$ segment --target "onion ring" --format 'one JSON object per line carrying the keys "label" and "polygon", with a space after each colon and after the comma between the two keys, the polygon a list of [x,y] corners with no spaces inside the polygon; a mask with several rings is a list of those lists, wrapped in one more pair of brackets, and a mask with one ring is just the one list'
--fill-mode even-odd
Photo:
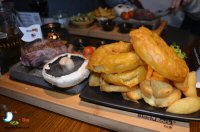
{"label": "onion ring", "polygon": [[104,80],[100,77],[100,90],[106,92],[128,92],[135,88],[136,87],[131,88],[124,86],[120,86],[109,84]]}
{"label": "onion ring", "polygon": [[134,52],[130,43],[121,42],[117,42],[115,43],[114,43],[102,46],[95,50],[95,51],[92,55],[89,61],[88,68],[89,69],[95,72],[102,73],[119,73],[135,69],[136,68],[140,65],[142,64],[142,62],[138,56]]}
{"label": "onion ring", "polygon": [[143,61],[144,61],[149,65],[157,72],[163,76],[171,80],[179,82],[185,81],[184,80],[187,75],[189,71],[189,69],[185,61],[178,56],[172,48],[168,46],[164,40],[158,35],[150,30],[144,27],[141,27],[141,28],[134,30],[130,33],[131,39],[131,41],[136,53],[141,57]]}
{"label": "onion ring", "polygon": [[124,72],[123,73],[111,74],[106,74],[104,73],[103,72],[102,77],[106,82],[116,85],[122,86],[126,86],[131,88],[131,87],[135,86],[144,80],[145,80],[147,72],[145,68],[143,67],[145,66],[139,66],[139,67],[133,70]]}

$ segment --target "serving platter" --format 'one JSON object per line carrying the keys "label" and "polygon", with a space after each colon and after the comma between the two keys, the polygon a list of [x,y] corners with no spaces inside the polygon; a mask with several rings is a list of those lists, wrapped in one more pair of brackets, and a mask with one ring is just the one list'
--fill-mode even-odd
{"label": "serving platter", "polygon": [[84,81],[77,85],[66,89],[59,88],[55,86],[54,86],[49,83],[45,81],[42,75],[42,69],[32,68],[28,68],[20,64],[22,63],[18,62],[10,68],[10,75],[11,79],[17,81],[32,85],[41,87],[42,88],[50,90],[61,93],[68,94],[79,94],[84,87],[85,87],[88,82],[88,79],[85,79]]}
{"label": "serving platter", "polygon": [[[80,96],[82,100],[92,103],[118,109],[131,112],[148,115],[150,116],[162,118],[171,120],[184,121],[182,122],[196,121],[200,121],[200,111],[190,114],[182,115],[184,114],[174,114],[166,112],[166,110],[165,108],[161,108],[153,107],[149,105],[142,100],[139,101],[139,103],[134,102],[130,101],[124,100],[120,93],[108,93],[100,91],[100,88],[98,87],[91,87],[87,85],[85,89],[81,92]],[[200,93],[200,89],[198,92]]]}
{"label": "serving platter", "polygon": [[161,24],[161,20],[160,19],[148,20],[138,20],[134,19],[124,20],[120,17],[116,17],[114,20],[117,24],[122,23],[130,23],[134,25],[136,27],[145,26],[152,30],[156,30]]}

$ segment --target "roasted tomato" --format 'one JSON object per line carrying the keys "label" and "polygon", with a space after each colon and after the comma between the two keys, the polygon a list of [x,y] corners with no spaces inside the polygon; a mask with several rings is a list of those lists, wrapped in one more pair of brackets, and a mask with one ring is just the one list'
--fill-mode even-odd
{"label": "roasted tomato", "polygon": [[133,18],[134,14],[134,12],[132,11],[130,11],[128,12],[129,18]]}
{"label": "roasted tomato", "polygon": [[121,13],[121,17],[123,20],[127,20],[130,19],[128,12],[123,12]]}
{"label": "roasted tomato", "polygon": [[83,51],[83,54],[87,59],[89,55],[90,57],[94,52],[95,51],[95,47],[91,46],[86,46],[88,47],[85,47]]}

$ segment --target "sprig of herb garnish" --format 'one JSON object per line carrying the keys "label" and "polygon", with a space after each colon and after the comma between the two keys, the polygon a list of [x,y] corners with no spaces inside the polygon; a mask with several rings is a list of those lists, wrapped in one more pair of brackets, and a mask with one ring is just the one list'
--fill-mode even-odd
{"label": "sprig of herb garnish", "polygon": [[185,59],[187,58],[187,56],[185,52],[181,51],[180,47],[176,42],[172,42],[174,43],[169,47],[172,47],[176,53],[180,58]]}

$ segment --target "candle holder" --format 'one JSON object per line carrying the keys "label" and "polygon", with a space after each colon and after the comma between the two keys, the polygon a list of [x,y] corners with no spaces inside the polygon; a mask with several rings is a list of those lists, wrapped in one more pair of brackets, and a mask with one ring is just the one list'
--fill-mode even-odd
{"label": "candle holder", "polygon": [[47,23],[49,24],[45,24],[41,26],[42,31],[43,35],[43,38],[46,39],[62,40],[67,40],[69,38],[69,34],[67,30],[65,28],[61,28],[61,27],[60,23]]}
{"label": "candle holder", "polygon": [[60,39],[62,35],[61,32],[61,28],[59,23],[47,23],[49,24],[45,24],[41,26],[42,31],[43,35],[44,38],[47,39],[52,39],[56,40]]}

